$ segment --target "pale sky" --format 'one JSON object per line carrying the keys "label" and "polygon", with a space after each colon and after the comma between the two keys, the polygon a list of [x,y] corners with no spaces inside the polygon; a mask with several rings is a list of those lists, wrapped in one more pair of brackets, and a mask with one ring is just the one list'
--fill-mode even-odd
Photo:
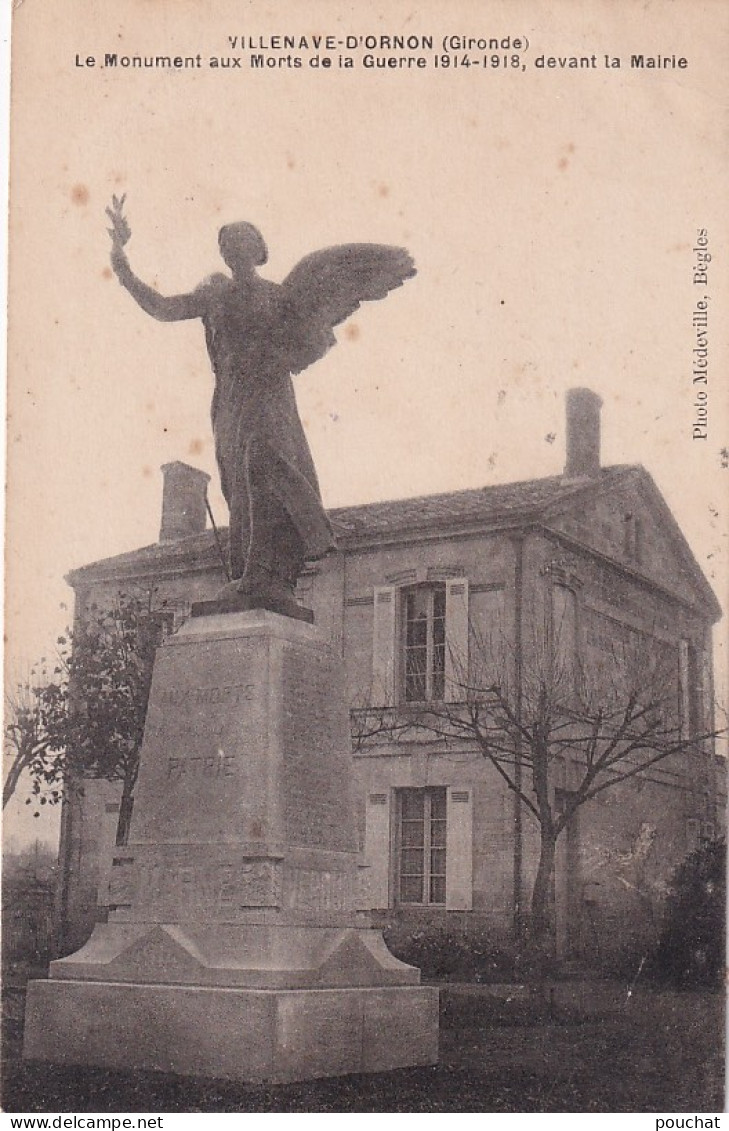
{"label": "pale sky", "polygon": [[[213,474],[212,503],[221,524],[227,521],[216,481],[209,413],[212,381],[200,323],[163,325],[145,316],[109,275],[105,207],[112,194],[126,192],[132,268],[164,293],[183,292],[220,267],[216,241],[220,224],[245,218],[260,227],[270,246],[265,276],[278,281],[307,252],[341,242],[384,242],[408,247],[419,275],[381,303],[369,305],[338,331],[340,344],[295,384],[327,506],[476,486],[559,473],[564,459],[563,401],[567,387],[587,384],[603,397],[603,462],[641,463],[652,473],[722,602],[727,594],[727,471],[719,453],[729,443],[725,312],[728,298],[726,57],[729,8],[724,2],[484,3],[480,0],[367,6],[331,0],[303,4],[203,3],[190,0],[67,0],[50,6],[27,0],[14,13],[9,369],[8,666],[12,673],[44,653],[70,618],[70,594],[62,575],[77,566],[157,540],[163,463],[181,458]],[[390,53],[426,56],[425,70],[364,69],[364,51],[336,47],[329,70],[308,65],[315,51],[299,50],[303,68],[252,70],[247,52],[232,51],[227,36],[433,34],[436,48]],[[444,34],[528,38],[523,69],[433,66]],[[710,294],[709,439],[693,441],[692,318],[696,299]],[[100,67],[106,51],[129,54],[240,55],[243,66],[234,70],[133,71]],[[712,260],[707,287],[692,284],[696,234],[708,230]],[[631,53],[687,56],[687,69],[632,70]],[[536,68],[536,59],[594,55],[595,68]],[[96,67],[76,67],[76,55],[97,57]],[[621,69],[605,69],[603,55],[622,58]],[[339,68],[338,56],[354,55],[354,70]]]}

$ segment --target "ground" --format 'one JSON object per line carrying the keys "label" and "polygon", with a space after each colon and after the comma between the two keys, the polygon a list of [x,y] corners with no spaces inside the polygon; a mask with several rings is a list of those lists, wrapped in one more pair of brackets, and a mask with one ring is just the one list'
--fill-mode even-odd
{"label": "ground", "polygon": [[86,1068],[78,1070],[21,1062],[23,988],[6,981],[4,996],[4,1035],[3,1110],[13,1112],[411,1112],[721,1112],[724,1104],[723,995],[716,993],[679,993],[639,987],[631,993],[618,984],[556,985],[547,1004],[538,1008],[524,992],[503,993],[500,998],[484,987],[448,987],[442,992],[441,1055],[439,1066],[270,1087],[251,1087],[228,1082],[186,1079],[159,1073],[121,1072]]}

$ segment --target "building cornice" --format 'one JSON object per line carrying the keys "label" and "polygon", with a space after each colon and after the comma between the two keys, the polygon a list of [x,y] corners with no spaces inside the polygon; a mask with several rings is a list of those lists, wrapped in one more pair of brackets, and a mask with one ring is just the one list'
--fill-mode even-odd
{"label": "building cornice", "polygon": [[[561,544],[612,568],[621,576],[715,622],[722,614],[718,601],[650,475],[639,465],[624,465],[604,469],[603,476],[569,483],[557,477],[412,499],[330,510],[339,552],[346,556],[460,541],[508,536],[522,538],[538,530]],[[590,499],[607,495],[632,484],[645,494],[647,504],[656,507],[677,558],[690,575],[695,595],[693,599],[575,536],[558,529],[550,521]],[[154,579],[162,581],[218,572],[225,579],[214,532],[210,530],[171,543],[159,543],[71,570],[66,579],[72,588]],[[458,509],[472,511],[483,499],[483,515],[458,515]],[[530,493],[543,496],[537,502],[528,498]],[[227,540],[227,529],[219,532],[224,544]],[[502,500],[501,515],[493,499]],[[401,513],[403,525],[396,523]],[[372,525],[367,529],[368,515]]]}

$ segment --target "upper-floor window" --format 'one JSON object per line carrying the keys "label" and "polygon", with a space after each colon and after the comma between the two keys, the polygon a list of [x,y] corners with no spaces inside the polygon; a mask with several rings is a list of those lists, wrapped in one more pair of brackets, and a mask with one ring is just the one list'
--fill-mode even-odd
{"label": "upper-floor window", "polygon": [[552,650],[553,676],[562,693],[571,693],[575,688],[578,658],[577,609],[576,595],[573,590],[563,585],[557,584],[552,587]]}
{"label": "upper-floor window", "polygon": [[642,543],[643,537],[642,524],[640,518],[631,513],[627,513],[624,519],[624,554],[627,559],[638,564],[641,562],[642,554]]}
{"label": "upper-floor window", "polygon": [[446,605],[445,584],[431,586],[420,586],[404,591],[402,595],[403,697],[406,703],[443,700],[445,691],[446,631]]}
{"label": "upper-floor window", "polygon": [[679,643],[678,684],[681,737],[685,739],[700,734],[706,725],[703,715],[702,677],[700,657],[697,648],[688,640],[682,638]]}
{"label": "upper-floor window", "polygon": [[469,584],[465,577],[453,577],[444,581],[434,580],[418,584],[377,586],[374,592],[373,628],[373,655],[371,703],[379,705],[440,701],[460,701],[464,698],[468,667],[469,637]]}

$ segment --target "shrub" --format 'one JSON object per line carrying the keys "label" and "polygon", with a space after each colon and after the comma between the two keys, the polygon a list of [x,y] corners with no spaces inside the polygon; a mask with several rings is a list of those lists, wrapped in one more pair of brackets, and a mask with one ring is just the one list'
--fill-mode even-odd
{"label": "shrub", "polygon": [[384,931],[384,938],[391,952],[398,958],[420,969],[424,978],[439,980],[490,982],[509,982],[514,977],[514,956],[495,943],[488,933],[482,930],[463,932],[442,928],[430,928],[412,929],[390,924]]}
{"label": "shrub", "polygon": [[671,880],[659,943],[650,965],[650,973],[657,979],[678,987],[719,986],[723,983],[725,956],[726,869],[726,844],[723,840],[705,843],[692,853],[676,870]]}

